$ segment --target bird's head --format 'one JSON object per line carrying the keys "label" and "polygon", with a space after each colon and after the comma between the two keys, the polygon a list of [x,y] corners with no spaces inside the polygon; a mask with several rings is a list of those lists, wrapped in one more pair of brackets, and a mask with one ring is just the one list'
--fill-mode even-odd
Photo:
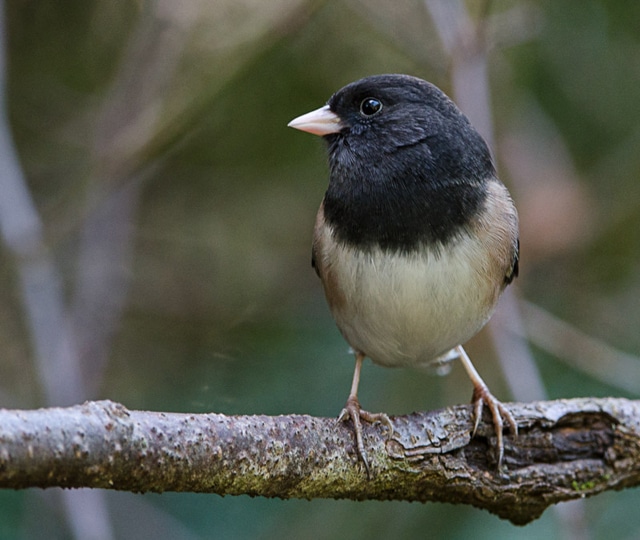
{"label": "bird's head", "polygon": [[383,162],[386,167],[397,167],[403,170],[382,172],[386,178],[402,175],[418,170],[428,173],[428,177],[442,181],[467,177],[484,178],[494,175],[489,151],[484,141],[452,101],[437,87],[417,77],[391,74],[371,76],[347,85],[333,95],[325,106],[290,121],[289,126],[324,137],[328,141],[331,168],[343,170],[365,165],[378,170]]}

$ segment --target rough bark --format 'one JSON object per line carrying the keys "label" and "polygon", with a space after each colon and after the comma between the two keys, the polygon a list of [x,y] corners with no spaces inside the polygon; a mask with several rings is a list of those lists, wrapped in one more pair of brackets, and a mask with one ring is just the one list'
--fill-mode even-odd
{"label": "rough bark", "polygon": [[183,491],[288,498],[335,498],[449,502],[467,504],[488,510],[519,525],[537,519],[550,504],[640,484],[640,401],[589,398],[509,405],[520,427],[519,437],[506,436],[504,466],[497,471],[494,454],[495,438],[489,421],[482,423],[476,437],[470,438],[470,406],[460,406],[433,412],[391,417],[395,427],[394,436],[388,439],[381,425],[365,425],[365,439],[372,470],[370,479],[356,458],[350,423],[336,424],[336,420],[302,415],[277,416],[227,416],[219,414],[186,414],[129,410],[111,401],[88,402],[74,407],[31,410],[0,410],[0,487],[20,489],[30,487],[89,487],[143,492]]}

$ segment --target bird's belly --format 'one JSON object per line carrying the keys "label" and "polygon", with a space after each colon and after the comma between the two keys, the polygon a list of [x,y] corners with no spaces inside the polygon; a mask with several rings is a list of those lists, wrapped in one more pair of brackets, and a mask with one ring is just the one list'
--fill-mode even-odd
{"label": "bird's belly", "polygon": [[358,253],[347,247],[336,245],[326,254],[325,290],[332,312],[339,328],[350,345],[368,356],[376,363],[391,367],[425,364],[475,335],[490,318],[502,288],[502,284],[491,281],[484,270],[487,266],[482,247],[468,238],[463,238],[453,247],[436,254],[432,251],[410,254],[391,254],[376,250],[365,253]]}

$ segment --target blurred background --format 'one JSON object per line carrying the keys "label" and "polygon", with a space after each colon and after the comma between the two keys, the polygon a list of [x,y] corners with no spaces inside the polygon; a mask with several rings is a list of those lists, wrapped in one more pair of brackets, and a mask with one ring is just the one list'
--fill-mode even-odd
{"label": "blurred background", "polygon": [[[502,179],[510,188],[521,214],[521,277],[504,298],[493,322],[466,348],[496,396],[507,401],[594,395],[637,398],[640,393],[640,151],[640,3],[633,0],[498,1],[426,0],[187,0],[175,1],[15,0],[2,3],[0,71],[0,234],[0,407],[31,408],[108,398],[132,408],[189,412],[338,415],[348,395],[354,363],[326,307],[320,284],[310,266],[310,243],[315,214],[328,180],[323,141],[285,127],[289,119],[322,105],[341,86],[369,74],[400,71],[428,79],[451,95],[491,144]],[[104,539],[295,538],[640,538],[640,493],[633,489],[556,507],[527,528],[516,528],[481,510],[451,505],[336,501],[286,501],[185,494],[142,495],[96,491],[0,491],[0,538]],[[447,377],[367,365],[359,393],[365,409],[399,414],[469,402],[472,386],[458,363]]]}

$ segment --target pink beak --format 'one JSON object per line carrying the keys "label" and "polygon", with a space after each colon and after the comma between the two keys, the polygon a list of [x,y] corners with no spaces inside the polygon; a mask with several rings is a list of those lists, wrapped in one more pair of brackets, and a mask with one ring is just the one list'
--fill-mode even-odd
{"label": "pink beak", "polygon": [[298,117],[288,123],[288,127],[290,127],[313,134],[321,136],[340,132],[344,125],[340,117],[330,110],[329,106],[326,105],[318,109]]}

